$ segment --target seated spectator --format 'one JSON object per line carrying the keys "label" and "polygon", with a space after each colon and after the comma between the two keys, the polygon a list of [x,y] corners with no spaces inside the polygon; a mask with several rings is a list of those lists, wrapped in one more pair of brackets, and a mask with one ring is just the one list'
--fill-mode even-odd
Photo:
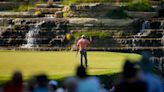
{"label": "seated spectator", "polygon": [[23,82],[22,73],[18,71],[14,72],[14,73],[11,80],[9,82],[8,81],[4,87],[3,91],[6,92],[23,92],[24,87],[23,86]]}
{"label": "seated spectator", "polygon": [[138,71],[136,67],[135,69],[135,65],[129,61],[126,61],[123,68],[122,79],[115,87],[115,91],[113,92],[147,92],[147,90],[146,83],[139,79],[138,75]]}

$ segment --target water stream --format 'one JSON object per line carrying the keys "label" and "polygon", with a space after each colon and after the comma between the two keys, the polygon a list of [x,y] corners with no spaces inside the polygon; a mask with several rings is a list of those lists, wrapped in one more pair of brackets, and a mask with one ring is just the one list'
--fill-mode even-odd
{"label": "water stream", "polygon": [[44,21],[37,23],[34,27],[30,28],[30,29],[26,35],[25,41],[26,39],[27,44],[25,44],[21,47],[24,48],[29,48],[38,47],[37,40],[37,39],[39,35],[39,31],[41,31],[40,26],[41,28],[41,25],[45,22]]}

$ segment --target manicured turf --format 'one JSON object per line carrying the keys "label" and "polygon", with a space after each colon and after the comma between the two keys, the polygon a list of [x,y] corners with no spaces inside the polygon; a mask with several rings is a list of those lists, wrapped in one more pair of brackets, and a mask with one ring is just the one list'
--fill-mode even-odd
{"label": "manicured turf", "polygon": [[[5,80],[9,78],[14,70],[20,70],[22,71],[24,76],[30,76],[34,74],[43,73],[49,74],[50,78],[57,78],[64,77],[69,75],[73,75],[76,67],[79,63],[79,56],[80,55],[76,56],[76,52],[48,52],[22,51],[0,51],[0,80]],[[89,68],[89,73],[92,74],[97,75],[111,73],[115,73],[120,71],[124,60],[126,59],[130,59],[135,61],[140,59],[140,55],[134,54],[119,53],[109,52],[88,52]]]}

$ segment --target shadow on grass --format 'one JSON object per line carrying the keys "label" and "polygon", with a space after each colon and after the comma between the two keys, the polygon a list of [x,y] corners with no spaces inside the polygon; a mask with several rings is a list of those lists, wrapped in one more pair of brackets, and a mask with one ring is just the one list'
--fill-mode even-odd
{"label": "shadow on grass", "polygon": [[[89,75],[91,76],[95,76],[99,78],[101,83],[102,84],[103,84],[105,88],[109,89],[113,87],[111,86],[115,85],[113,84],[119,81],[119,78],[121,73],[112,73],[114,74],[110,74],[96,75]],[[57,80],[59,83],[59,85],[63,85],[62,84],[65,78],[61,78]]]}
{"label": "shadow on grass", "polygon": [[[110,74],[96,75],[89,75],[91,76],[95,76],[99,78],[101,82],[101,84],[103,84],[105,88],[109,89],[110,88],[113,86],[113,82],[114,84],[117,80],[118,82],[118,80],[120,73],[112,73],[114,74]],[[62,84],[65,79],[66,78],[61,78],[57,79],[53,79],[57,81],[58,81],[60,87],[61,85],[62,87]],[[4,84],[9,80],[1,80],[0,78],[0,86],[4,86],[2,85]],[[26,80],[25,79],[25,81],[26,81]]]}
{"label": "shadow on grass", "polygon": [[92,75],[98,77],[100,80],[103,85],[104,83],[104,87],[109,89],[110,88],[112,87],[114,83],[118,81],[120,74],[121,73],[112,73],[114,74],[110,74],[96,75]]}

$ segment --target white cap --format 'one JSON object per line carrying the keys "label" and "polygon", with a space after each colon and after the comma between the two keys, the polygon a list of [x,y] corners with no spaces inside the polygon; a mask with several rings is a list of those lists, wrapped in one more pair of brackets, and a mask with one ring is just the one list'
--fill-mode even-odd
{"label": "white cap", "polygon": [[57,86],[58,85],[57,81],[51,80],[50,82],[49,80],[49,85]]}
{"label": "white cap", "polygon": [[84,35],[81,36],[82,38],[87,36]]}
{"label": "white cap", "polygon": [[55,91],[58,92],[64,92],[64,89],[63,88],[59,88]]}

